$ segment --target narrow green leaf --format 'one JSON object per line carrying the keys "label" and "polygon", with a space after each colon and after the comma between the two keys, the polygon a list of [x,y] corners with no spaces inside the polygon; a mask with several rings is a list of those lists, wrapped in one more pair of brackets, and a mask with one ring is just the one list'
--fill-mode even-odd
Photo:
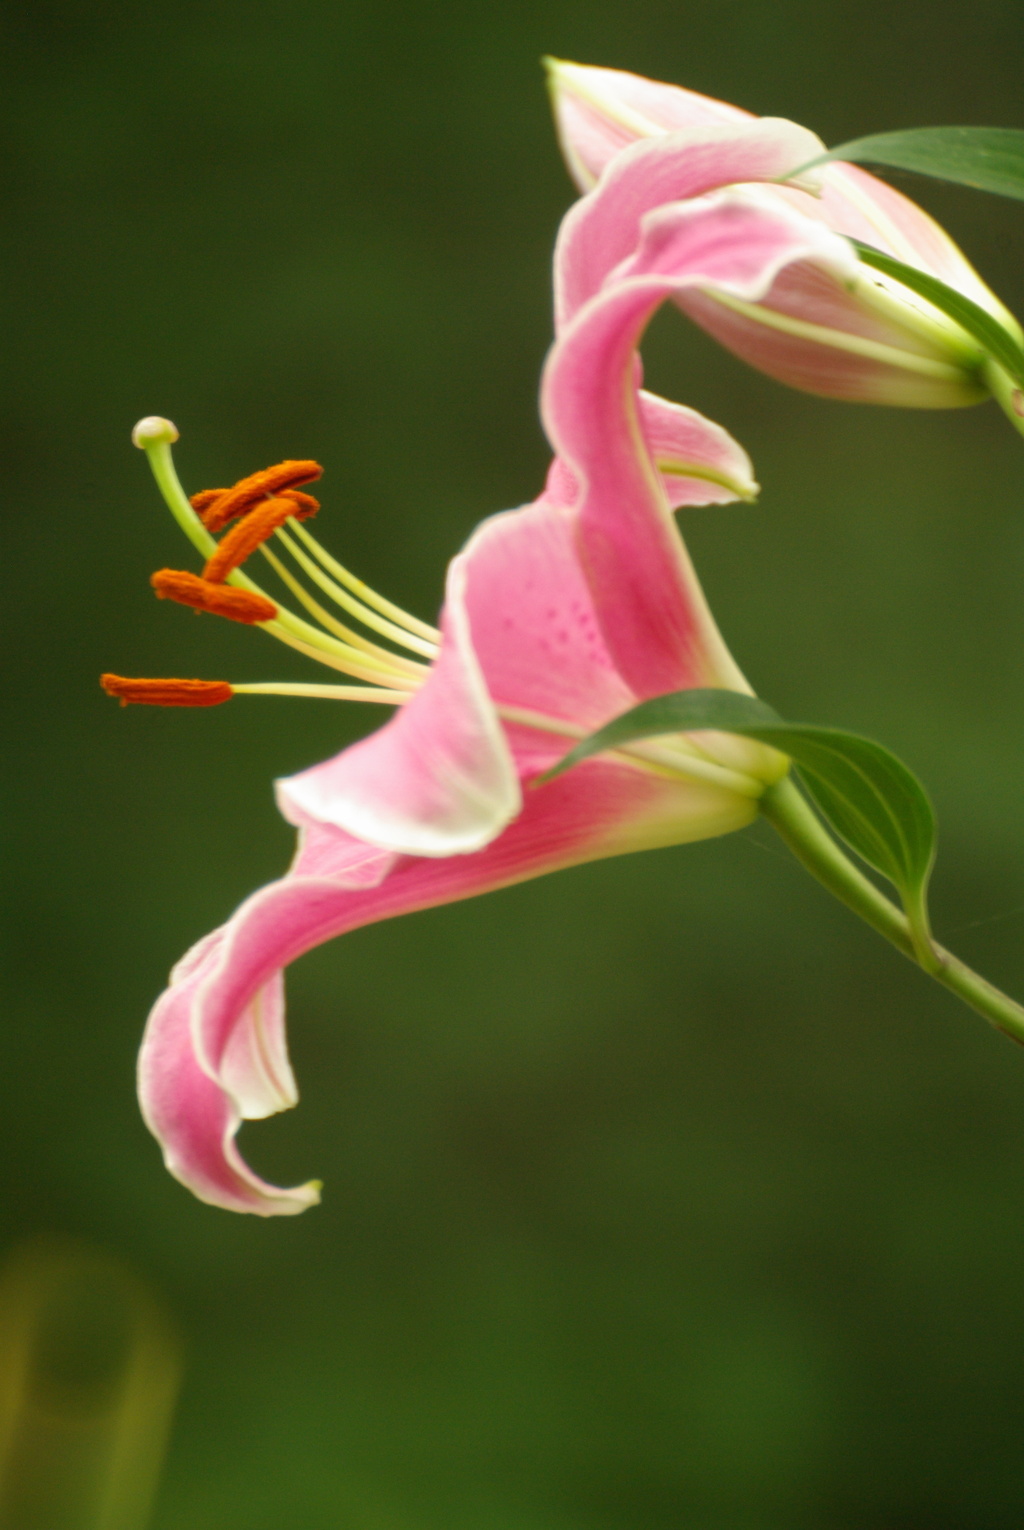
{"label": "narrow green leaf", "polygon": [[1017,384],[1024,386],[1024,349],[1014,335],[978,304],[939,279],[857,240],[850,240],[855,245],[861,262],[894,278],[929,301],[957,323],[1000,364]]}
{"label": "narrow green leaf", "polygon": [[926,889],[935,854],[936,826],[931,802],[918,780],[896,756],[877,742],[844,731],[807,724],[788,724],[761,700],[728,690],[700,689],[673,693],[649,700],[624,713],[580,743],[548,773],[548,779],[601,752],[660,735],[711,730],[742,735],[770,745],[791,756],[810,795],[833,829],[856,853],[896,885],[911,923],[922,940],[928,940]]}
{"label": "narrow green leaf", "polygon": [[863,162],[911,171],[1024,201],[1024,130],[994,127],[949,126],[903,130],[870,135],[844,143],[802,166],[794,175],[832,160]]}

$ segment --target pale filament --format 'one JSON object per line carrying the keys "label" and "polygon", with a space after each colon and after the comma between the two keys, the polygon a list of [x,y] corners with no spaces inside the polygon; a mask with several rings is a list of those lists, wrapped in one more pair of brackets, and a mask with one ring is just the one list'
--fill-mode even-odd
{"label": "pale filament", "polygon": [[236,694],[272,695],[341,701],[360,701],[391,705],[401,705],[415,693],[374,687],[369,685],[350,686],[295,682],[232,683],[232,689]]}
{"label": "pale filament", "polygon": [[[331,649],[326,647],[326,642],[335,640],[324,637],[324,641],[316,645],[292,634],[289,630],[274,623],[267,623],[263,629],[288,646],[327,667],[377,686],[384,686],[398,694],[409,692],[409,681],[406,677],[401,679],[382,667],[370,667],[369,663],[359,663],[361,656],[357,653],[355,659],[337,655]],[[337,647],[342,650],[344,645],[338,643]]]}
{"label": "pale filament", "polygon": [[442,640],[440,630],[411,615],[379,594],[352,574],[323,548],[302,523],[293,522],[290,528],[329,572],[363,601],[408,630],[436,645]]}
{"label": "pale filament", "polygon": [[354,660],[363,669],[369,668],[381,674],[404,678],[406,689],[409,681],[417,682],[423,679],[428,671],[428,666],[415,662],[379,646],[340,623],[318,603],[281,562],[271,550],[264,545],[259,549],[280,578],[324,628],[335,635],[348,649]]}
{"label": "pale filament", "polygon": [[[436,658],[439,651],[439,643],[416,635],[375,612],[367,605],[356,599],[320,569],[295,543],[282,526],[275,534],[307,575],[337,604],[366,626],[386,637],[430,659]],[[300,523],[292,521],[290,526],[297,531],[302,530]]]}

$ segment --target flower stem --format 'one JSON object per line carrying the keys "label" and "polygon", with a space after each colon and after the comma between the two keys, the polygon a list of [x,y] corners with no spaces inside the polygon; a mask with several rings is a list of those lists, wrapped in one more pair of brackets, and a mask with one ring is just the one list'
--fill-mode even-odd
{"label": "flower stem", "polygon": [[761,811],[804,867],[836,897],[900,951],[1010,1038],[1024,1045],[1024,1008],[933,941],[927,963],[919,957],[906,916],[861,872],[829,834],[789,776],[767,789],[761,799]]}
{"label": "flower stem", "polygon": [[1020,433],[1024,435],[1024,393],[1004,369],[994,359],[990,358],[985,363],[984,371],[985,379],[994,397],[1013,426]]}

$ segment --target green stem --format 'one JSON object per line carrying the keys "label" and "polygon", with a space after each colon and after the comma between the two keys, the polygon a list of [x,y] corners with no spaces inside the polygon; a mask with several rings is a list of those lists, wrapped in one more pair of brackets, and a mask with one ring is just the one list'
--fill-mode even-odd
{"label": "green stem", "polygon": [[919,954],[906,916],[859,870],[827,832],[789,776],[766,790],[761,799],[761,811],[806,869],[836,897],[900,951],[1009,1037],[1024,1044],[1024,1008],[933,941],[926,961]]}
{"label": "green stem", "polygon": [[1013,426],[1019,433],[1024,434],[1024,415],[1020,412],[1024,407],[1024,397],[1019,387],[998,362],[989,357],[984,366],[984,377],[994,397]]}

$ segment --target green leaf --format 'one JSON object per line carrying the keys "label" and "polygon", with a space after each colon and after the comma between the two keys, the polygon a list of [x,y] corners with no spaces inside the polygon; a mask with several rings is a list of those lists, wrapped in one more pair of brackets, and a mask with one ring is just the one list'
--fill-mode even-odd
{"label": "green leaf", "polygon": [[711,730],[742,735],[773,746],[792,758],[810,796],[833,829],[859,856],[895,884],[916,935],[925,943],[929,938],[926,893],[935,852],[936,823],[929,797],[913,773],[884,746],[853,733],[812,725],[787,723],[761,700],[729,690],[697,689],[671,693],[639,704],[582,741],[547,774],[546,780],[594,755],[659,735]]}
{"label": "green leaf", "polygon": [[795,174],[832,160],[863,162],[911,171],[1024,201],[1024,130],[1005,128],[953,126],[903,130],[870,135],[842,144],[803,166]]}
{"label": "green leaf", "polygon": [[894,278],[926,299],[958,324],[1005,369],[1015,383],[1024,387],[1024,349],[1015,336],[988,312],[963,294],[930,274],[922,271],[857,240],[852,240],[861,262]]}

